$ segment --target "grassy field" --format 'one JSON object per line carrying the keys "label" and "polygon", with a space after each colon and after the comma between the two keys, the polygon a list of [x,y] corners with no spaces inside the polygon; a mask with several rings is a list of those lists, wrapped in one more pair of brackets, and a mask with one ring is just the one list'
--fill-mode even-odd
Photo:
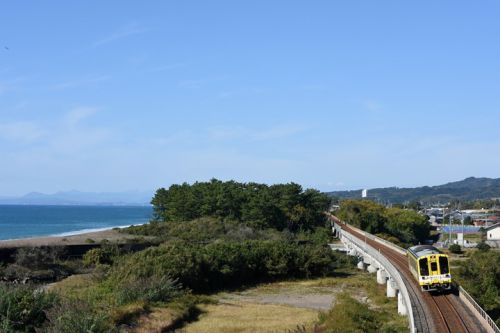
{"label": "grassy field", "polygon": [[322,326],[322,332],[329,332],[330,321],[319,318],[329,316],[338,296],[342,294],[348,294],[354,300],[379,314],[383,317],[386,326],[395,329],[390,332],[406,332],[408,326],[406,317],[398,316],[397,311],[397,300],[385,298],[385,286],[381,286],[376,283],[375,276],[367,273],[358,273],[340,277],[331,277],[318,279],[280,282],[261,285],[247,290],[229,293],[221,293],[214,296],[220,303],[200,306],[201,313],[196,321],[188,324],[176,332],[189,333],[212,333],[219,332],[223,333],[236,332],[242,333],[259,332],[284,332],[300,327],[306,328],[307,332],[312,332],[315,325]]}
{"label": "grassy field", "polygon": [[[176,333],[223,333],[236,332],[240,333],[261,332],[265,333],[288,332],[298,327],[305,328],[307,332],[313,332],[315,325],[321,328],[321,332],[346,332],[355,331],[350,328],[357,323],[346,315],[339,318],[335,317],[337,313],[348,308],[345,304],[345,294],[349,297],[348,304],[359,304],[350,310],[353,314],[370,312],[378,318],[383,318],[383,326],[392,328],[387,332],[407,332],[407,318],[397,315],[397,300],[385,298],[385,285],[377,285],[374,274],[356,271],[347,271],[335,277],[269,283],[231,292],[222,292],[209,297],[215,301],[197,305],[197,315],[190,318],[190,322],[177,325]],[[150,332],[161,332],[180,317],[172,307],[153,307],[141,313],[136,321],[136,327],[122,330],[121,332],[137,333]],[[51,287],[52,291],[63,292],[67,295],[86,293],[93,280],[90,274],[71,277]],[[334,304],[343,299],[342,309],[336,309]],[[343,331],[342,324],[347,330]]]}
{"label": "grassy field", "polygon": [[236,332],[240,333],[263,332],[261,333],[283,332],[287,329],[292,329],[303,325],[311,329],[318,316],[318,312],[310,309],[298,308],[283,305],[263,304],[233,301],[229,301],[215,305],[206,305],[201,307],[203,313],[196,322],[190,324],[179,332],[186,333],[232,333]]}

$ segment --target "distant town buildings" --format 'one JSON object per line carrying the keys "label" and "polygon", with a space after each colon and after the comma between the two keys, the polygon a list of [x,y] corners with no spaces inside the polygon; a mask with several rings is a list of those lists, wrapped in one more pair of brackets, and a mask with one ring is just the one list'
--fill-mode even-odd
{"label": "distant town buildings", "polygon": [[437,225],[442,223],[443,221],[445,208],[443,207],[433,207],[425,209],[423,213],[429,217],[429,222],[433,225]]}
{"label": "distant town buildings", "polygon": [[496,208],[491,209],[471,210],[466,210],[462,211],[465,216],[470,216],[474,225],[479,226],[484,226],[488,227],[500,221],[500,209]]}
{"label": "distant town buildings", "polygon": [[451,219],[452,223],[461,223],[462,220],[466,221],[467,225],[471,223],[476,226],[488,227],[500,222],[500,208],[484,209],[458,210],[450,210],[444,207],[432,207],[424,210],[423,213],[429,217],[429,222],[434,225],[442,224],[444,220],[448,221]]}

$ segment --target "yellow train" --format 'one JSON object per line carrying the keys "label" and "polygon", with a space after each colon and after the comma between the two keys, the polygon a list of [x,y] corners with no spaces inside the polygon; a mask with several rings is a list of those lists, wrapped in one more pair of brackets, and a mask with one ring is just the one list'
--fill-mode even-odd
{"label": "yellow train", "polygon": [[428,245],[418,245],[408,248],[407,254],[410,270],[417,280],[423,291],[446,290],[451,289],[451,284],[452,282],[450,270],[448,256],[432,246]]}

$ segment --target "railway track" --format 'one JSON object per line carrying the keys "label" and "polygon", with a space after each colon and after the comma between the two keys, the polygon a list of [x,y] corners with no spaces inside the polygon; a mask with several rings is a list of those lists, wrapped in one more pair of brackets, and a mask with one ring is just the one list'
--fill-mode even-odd
{"label": "railway track", "polygon": [[416,330],[417,332],[428,333],[440,332],[449,333],[477,333],[486,331],[456,295],[452,294],[432,294],[428,292],[423,292],[411,273],[408,266],[407,258],[393,249],[367,237],[346,225],[341,224],[342,228],[365,242],[369,245],[376,249],[392,262],[392,263],[400,272],[405,284],[408,288],[409,295],[412,301],[412,308],[414,315]]}
{"label": "railway track", "polygon": [[477,331],[471,331],[465,321],[460,315],[455,307],[447,297],[449,296],[444,294],[442,295],[431,295],[431,299],[434,303],[436,305],[436,309],[439,313],[442,320],[446,326],[447,332],[468,333],[474,333]]}

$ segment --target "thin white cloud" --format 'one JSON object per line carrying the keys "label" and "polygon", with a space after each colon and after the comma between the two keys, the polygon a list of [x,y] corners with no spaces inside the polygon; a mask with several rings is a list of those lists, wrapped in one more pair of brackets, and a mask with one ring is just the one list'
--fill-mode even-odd
{"label": "thin white cloud", "polygon": [[64,115],[64,124],[65,124],[70,127],[74,127],[80,123],[83,120],[95,114],[99,109],[94,107],[79,107],[73,109]]}
{"label": "thin white cloud", "polygon": [[0,123],[0,138],[6,140],[15,142],[28,143],[35,141],[41,137],[45,135],[46,132],[36,124],[31,122],[27,122],[19,121],[20,122]]}
{"label": "thin white cloud", "polygon": [[43,151],[46,156],[56,155],[62,153],[73,153],[78,154],[79,150],[99,144],[109,138],[111,131],[106,128],[87,125],[83,122],[97,113],[99,109],[94,107],[79,107],[69,111],[65,114],[57,121],[43,125],[32,121],[16,121],[0,123],[0,141],[6,141],[9,143],[17,143],[29,145],[35,143],[38,150]]}
{"label": "thin white cloud", "polygon": [[145,33],[151,29],[138,25],[137,23],[132,23],[118,29],[114,32],[107,36],[98,40],[91,45],[95,48],[116,41],[130,36]]}

